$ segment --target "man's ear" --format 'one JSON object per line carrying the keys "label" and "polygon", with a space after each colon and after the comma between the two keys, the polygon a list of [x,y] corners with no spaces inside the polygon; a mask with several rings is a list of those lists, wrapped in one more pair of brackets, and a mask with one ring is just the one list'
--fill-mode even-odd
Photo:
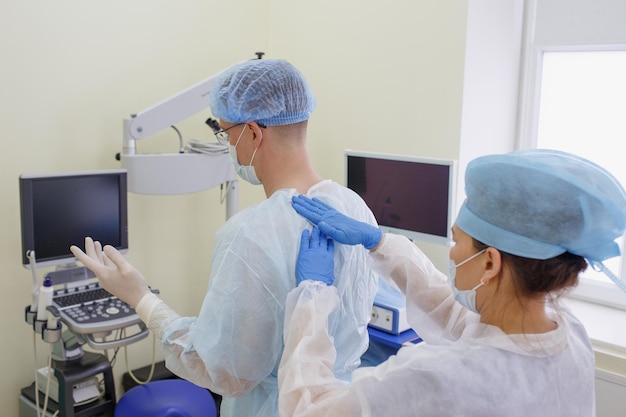
{"label": "man's ear", "polygon": [[253,133],[253,140],[259,139],[261,140],[263,136],[263,132],[260,126],[255,122],[249,122],[247,125],[249,129],[251,129]]}

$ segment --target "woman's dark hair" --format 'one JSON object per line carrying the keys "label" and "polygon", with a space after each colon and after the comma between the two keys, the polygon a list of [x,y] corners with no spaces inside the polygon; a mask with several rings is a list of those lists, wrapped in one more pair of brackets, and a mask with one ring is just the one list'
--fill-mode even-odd
{"label": "woman's dark hair", "polygon": [[[519,294],[528,297],[534,297],[538,295],[563,291],[573,286],[577,285],[579,274],[585,271],[588,266],[587,262],[583,257],[567,252],[552,258],[544,260],[531,259],[510,254],[506,252],[500,251],[502,258],[502,262],[505,267],[509,268],[513,276],[517,290]],[[474,246],[479,250],[489,247],[488,246],[474,239]]]}

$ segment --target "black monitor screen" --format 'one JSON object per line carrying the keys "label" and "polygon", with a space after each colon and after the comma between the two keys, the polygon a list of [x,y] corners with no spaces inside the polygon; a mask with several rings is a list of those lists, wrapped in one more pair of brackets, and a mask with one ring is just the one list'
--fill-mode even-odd
{"label": "black monitor screen", "polygon": [[380,226],[389,231],[404,234],[411,239],[444,243],[449,241],[453,209],[455,164],[454,160],[443,160],[380,154],[369,154],[360,152],[346,151],[346,176],[347,186],[356,192],[362,197],[374,214]]}
{"label": "black monitor screen", "polygon": [[84,237],[89,236],[105,245],[111,245],[123,251],[128,248],[126,170],[106,170],[53,174],[21,175],[19,181],[20,193],[22,241],[22,262],[25,267],[29,266],[28,251],[34,250],[38,266],[56,265],[76,261],[68,249],[73,244],[83,247]]}

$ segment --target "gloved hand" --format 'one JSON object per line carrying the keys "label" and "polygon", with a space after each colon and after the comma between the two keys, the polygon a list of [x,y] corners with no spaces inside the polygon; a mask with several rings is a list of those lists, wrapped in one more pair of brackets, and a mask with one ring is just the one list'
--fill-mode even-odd
{"label": "gloved hand", "polygon": [[296,285],[298,285],[304,280],[315,280],[323,282],[327,285],[332,285],[334,281],[334,242],[321,233],[318,227],[314,226],[311,232],[307,229],[302,231],[299,253],[296,265]]}
{"label": "gloved hand", "polygon": [[363,244],[367,249],[371,249],[379,243],[382,238],[382,231],[378,228],[363,222],[358,221],[342,214],[333,208],[316,198],[310,199],[302,195],[292,197],[292,205],[299,214],[318,226],[323,233],[340,243],[352,245]]}
{"label": "gloved hand", "polygon": [[147,282],[140,272],[135,269],[131,264],[126,261],[122,254],[113,247],[108,245],[103,248],[99,242],[95,242],[89,237],[85,237],[85,252],[76,246],[72,245],[70,249],[74,256],[96,275],[102,287],[132,307],[135,308],[143,296],[150,292]]}

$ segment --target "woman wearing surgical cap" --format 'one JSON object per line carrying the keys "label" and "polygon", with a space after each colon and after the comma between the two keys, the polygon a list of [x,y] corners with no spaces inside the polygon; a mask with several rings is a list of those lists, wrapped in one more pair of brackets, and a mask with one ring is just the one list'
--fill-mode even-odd
{"label": "woman wearing surgical cap", "polygon": [[[623,290],[626,286],[605,267],[603,261],[621,253],[614,240],[626,230],[626,193],[609,173],[591,162],[573,155],[552,150],[529,150],[481,157],[469,163],[466,173],[466,198],[453,227],[454,246],[450,249],[450,269],[446,278],[411,241],[348,218],[324,203],[301,196],[292,199],[295,210],[318,226],[303,232],[297,270],[298,287],[288,294],[285,322],[285,347],[279,371],[279,407],[281,416],[551,416],[595,416],[594,377],[594,352],[583,325],[558,300],[561,294],[578,283],[578,276],[589,264],[606,272]],[[426,343],[401,348],[396,355],[377,366],[355,370],[351,384],[345,385],[332,376],[336,350],[326,330],[327,315],[340,306],[333,284],[333,248],[340,244],[362,244],[370,250],[369,264],[380,276],[393,281],[406,295],[408,321]]]}

